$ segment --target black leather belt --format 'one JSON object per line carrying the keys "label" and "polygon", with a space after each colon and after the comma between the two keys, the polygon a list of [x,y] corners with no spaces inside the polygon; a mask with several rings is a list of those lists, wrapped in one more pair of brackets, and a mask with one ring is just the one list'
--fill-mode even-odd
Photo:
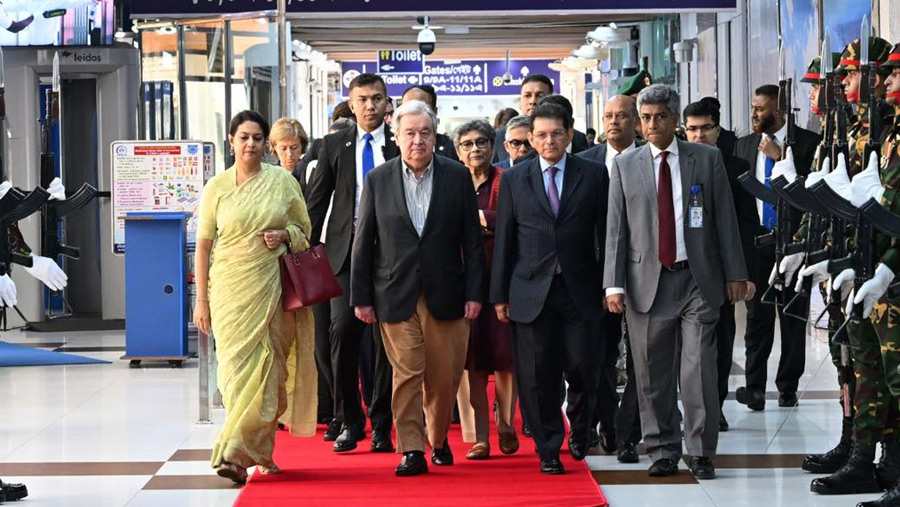
{"label": "black leather belt", "polygon": [[689,268],[688,261],[680,261],[673,264],[669,267],[662,266],[662,271],[678,271]]}

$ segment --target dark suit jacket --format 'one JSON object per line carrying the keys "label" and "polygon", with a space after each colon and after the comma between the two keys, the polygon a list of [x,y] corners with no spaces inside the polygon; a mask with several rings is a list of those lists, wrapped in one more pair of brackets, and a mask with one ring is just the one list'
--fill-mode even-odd
{"label": "dark suit jacket", "polygon": [[591,147],[586,137],[585,133],[575,129],[572,142],[572,154],[576,154],[585,151]]}
{"label": "dark suit jacket", "polygon": [[[308,184],[307,195],[307,206],[312,226],[311,239],[312,244],[318,244],[324,227],[327,227],[327,240],[325,248],[331,266],[335,273],[339,272],[350,253],[356,190],[356,140],[357,128],[348,129],[324,136],[319,153],[317,165]],[[383,152],[386,161],[398,156],[399,151],[389,130],[386,128]],[[333,193],[334,200],[328,224],[323,223]]]}
{"label": "dark suit jacket", "polygon": [[460,162],[455,147],[451,138],[444,134],[436,134],[436,142],[434,150],[436,154],[449,158],[457,162]]}
{"label": "dark suit jacket", "polygon": [[429,312],[438,320],[453,320],[463,317],[466,301],[482,301],[484,261],[482,233],[474,189],[469,171],[462,165],[440,156],[434,156],[432,195],[424,228],[420,239],[410,219],[404,193],[402,161],[397,157],[369,172],[362,194],[357,232],[353,245],[350,300],[352,306],[375,306],[378,320],[391,323],[407,321],[414,312],[420,295],[424,295]]}
{"label": "dark suit jacket", "polygon": [[728,130],[723,128],[717,140],[717,146],[725,157],[733,154],[737,138],[736,134],[732,130]]}
{"label": "dark suit jacket", "polygon": [[307,196],[307,187],[309,182],[306,179],[306,174],[309,164],[317,159],[322,145],[322,138],[318,138],[313,140],[307,151],[300,160],[292,173],[300,184],[305,196]]}
{"label": "dark suit jacket", "polygon": [[[608,142],[606,142],[592,147],[582,152],[578,153],[578,156],[597,163],[605,165]],[[639,139],[635,139],[636,147],[641,147],[645,143]]]}
{"label": "dark suit jacket", "polygon": [[583,319],[597,320],[603,315],[602,288],[603,259],[596,256],[596,247],[605,243],[608,184],[607,172],[601,165],[570,155],[566,157],[559,216],[553,217],[543,182],[539,157],[516,165],[504,172],[500,192],[495,238],[490,299],[492,303],[509,303],[511,320],[522,323],[532,322],[542,311],[554,274],[555,265],[559,262],[568,291]]}
{"label": "dark suit jacket", "polygon": [[754,239],[758,235],[760,222],[755,200],[744,190],[738,180],[739,176],[750,170],[749,164],[744,160],[733,155],[723,153],[724,164],[727,172],[734,203],[743,252],[748,273],[756,273],[758,262],[758,257],[754,243]]}
{"label": "dark suit jacket", "polygon": [[[811,131],[796,126],[795,133],[795,143],[792,150],[798,176],[807,176],[810,171],[820,139],[819,135]],[[761,140],[761,134],[753,133],[738,139],[735,145],[734,155],[748,162],[750,169],[755,176],[758,147]],[[791,233],[795,232],[800,227],[801,213],[793,213]],[[755,199],[741,187],[741,192],[745,193],[756,204]],[[762,234],[766,230],[759,225],[757,233]],[[757,213],[757,223],[759,223],[758,212]]]}

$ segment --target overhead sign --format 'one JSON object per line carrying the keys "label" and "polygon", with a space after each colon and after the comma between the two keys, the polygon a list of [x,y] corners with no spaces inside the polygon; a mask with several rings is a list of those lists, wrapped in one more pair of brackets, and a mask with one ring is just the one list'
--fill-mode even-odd
{"label": "overhead sign", "polygon": [[[125,254],[125,215],[131,212],[163,212],[184,211],[192,214],[199,204],[201,192],[204,185],[204,143],[189,141],[116,141],[111,144],[112,166],[112,186],[113,254]],[[196,239],[197,218],[193,216],[188,220],[187,233],[188,247],[193,249]]]}
{"label": "overhead sign", "polygon": [[[670,13],[736,10],[736,0],[680,0],[676,2],[669,0],[630,0],[625,4],[619,0],[457,0],[453,2],[444,2],[439,7],[429,6],[429,15],[482,13],[533,14],[550,13],[554,14],[573,13]],[[277,0],[130,0],[131,17],[142,18],[205,16],[219,14],[233,14],[246,12],[273,11],[277,9]],[[422,0],[353,0],[319,1],[287,0],[287,13],[345,16],[349,14],[395,14],[408,15],[412,12],[422,12]]]}
{"label": "overhead sign", "polygon": [[[542,74],[550,78],[555,84],[555,92],[559,91],[559,72],[548,68],[552,60],[511,60],[509,69],[512,79],[504,82],[503,77],[507,69],[505,60],[476,60],[448,61],[426,60],[421,73],[379,72],[387,84],[389,96],[400,96],[408,87],[420,84],[428,84],[434,86],[437,93],[442,96],[518,95],[522,83],[529,75]],[[342,96],[349,97],[349,84],[352,79],[361,73],[378,71],[377,62],[348,61],[342,63]]]}
{"label": "overhead sign", "polygon": [[378,73],[382,74],[387,73],[424,73],[424,58],[421,52],[417,50],[381,50],[377,52],[377,63]]}

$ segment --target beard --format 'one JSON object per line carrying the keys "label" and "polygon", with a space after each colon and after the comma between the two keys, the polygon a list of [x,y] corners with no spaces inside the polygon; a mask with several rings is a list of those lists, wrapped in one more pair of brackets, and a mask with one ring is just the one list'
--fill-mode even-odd
{"label": "beard", "polygon": [[767,131],[772,128],[775,124],[775,114],[769,114],[762,117],[757,125],[754,129],[756,133],[763,133]]}

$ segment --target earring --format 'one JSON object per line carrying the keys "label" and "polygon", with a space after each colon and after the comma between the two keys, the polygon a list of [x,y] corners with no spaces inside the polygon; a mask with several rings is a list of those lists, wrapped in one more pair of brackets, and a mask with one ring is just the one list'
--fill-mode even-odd
{"label": "earring", "polygon": [[232,146],[234,145],[230,146],[230,155],[233,157],[235,154],[234,147]]}

